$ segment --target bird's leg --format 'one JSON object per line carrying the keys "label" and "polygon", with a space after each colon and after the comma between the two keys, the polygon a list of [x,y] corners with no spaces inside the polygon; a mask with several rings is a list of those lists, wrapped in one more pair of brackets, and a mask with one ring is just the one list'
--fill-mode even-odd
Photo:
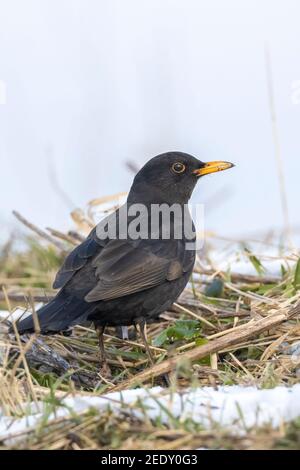
{"label": "bird's leg", "polygon": [[104,344],[104,340],[103,336],[104,334],[105,326],[103,326],[95,325],[96,331],[98,338],[100,362],[100,374],[104,377],[110,377],[111,375],[111,371],[107,361]]}
{"label": "bird's leg", "polygon": [[[148,343],[146,336],[146,324],[144,320],[137,320],[135,324],[135,328],[136,328],[140,335],[146,350],[149,359],[152,365],[154,365],[155,361],[154,362],[154,357]],[[164,374],[162,377],[164,381],[166,386],[169,387],[170,385],[170,380],[168,375]]]}

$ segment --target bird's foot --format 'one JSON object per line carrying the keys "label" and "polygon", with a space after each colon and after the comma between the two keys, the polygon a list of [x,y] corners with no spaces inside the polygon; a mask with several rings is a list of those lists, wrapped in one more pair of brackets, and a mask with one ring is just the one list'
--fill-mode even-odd
{"label": "bird's foot", "polygon": [[107,362],[105,361],[100,363],[99,375],[104,378],[107,379],[113,378],[112,377],[112,373],[110,368]]}

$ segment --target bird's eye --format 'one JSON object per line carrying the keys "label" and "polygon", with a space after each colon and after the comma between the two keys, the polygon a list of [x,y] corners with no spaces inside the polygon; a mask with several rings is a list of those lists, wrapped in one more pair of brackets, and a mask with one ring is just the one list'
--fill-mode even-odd
{"label": "bird's eye", "polygon": [[182,173],[184,172],[186,168],[185,165],[179,162],[177,162],[172,165],[172,170],[176,173]]}

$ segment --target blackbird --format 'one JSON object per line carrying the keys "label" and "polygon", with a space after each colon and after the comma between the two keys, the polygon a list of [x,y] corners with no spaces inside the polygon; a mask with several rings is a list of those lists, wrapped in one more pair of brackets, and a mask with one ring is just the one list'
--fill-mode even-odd
{"label": "blackbird", "polygon": [[[146,322],[154,321],[163,312],[168,309],[181,293],[186,285],[192,272],[195,260],[195,247],[190,247],[195,237],[193,224],[192,235],[187,236],[184,229],[183,217],[171,214],[167,221],[159,215],[157,225],[151,223],[154,219],[154,208],[163,208],[179,207],[191,223],[189,212],[184,210],[198,179],[204,175],[230,168],[235,165],[228,162],[217,161],[205,163],[188,154],[180,152],[169,152],[157,156],[148,161],[136,175],[132,185],[125,205],[99,223],[90,233],[86,239],[67,256],[54,281],[53,288],[60,289],[55,298],[37,312],[40,334],[51,334],[62,332],[77,324],[93,322],[98,335],[102,370],[108,370],[104,351],[103,334],[106,326],[118,326],[135,325],[140,334],[150,361],[154,362],[146,339],[145,330]],[[17,328],[20,334],[34,332],[36,323],[31,315],[17,323]],[[142,232],[141,225],[147,226]]]}

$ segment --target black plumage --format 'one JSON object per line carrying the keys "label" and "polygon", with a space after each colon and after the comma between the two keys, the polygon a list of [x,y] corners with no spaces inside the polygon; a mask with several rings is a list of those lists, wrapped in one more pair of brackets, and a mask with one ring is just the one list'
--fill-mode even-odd
{"label": "black plumage", "polygon": [[[134,180],[125,207],[128,214],[134,204],[142,204],[149,209],[146,216],[148,221],[148,239],[133,239],[128,235],[122,240],[118,230],[115,238],[100,239],[99,234],[110,219],[106,218],[96,227],[91,232],[87,238],[67,256],[55,279],[53,287],[60,290],[55,298],[37,312],[41,333],[49,334],[63,331],[75,325],[88,321],[93,321],[99,333],[102,361],[104,357],[102,337],[105,326],[115,326],[136,324],[140,326],[143,339],[145,340],[144,329],[145,323],[154,320],[176,300],[186,285],[193,269],[195,258],[195,250],[186,249],[187,238],[183,233],[180,239],[175,238],[175,231],[178,220],[173,218],[170,225],[170,239],[163,239],[162,234],[164,227],[162,221],[158,227],[158,232],[154,235],[151,231],[151,208],[153,204],[165,204],[169,206],[175,203],[182,207],[188,202],[199,176],[228,168],[234,165],[224,162],[213,162],[206,164],[187,154],[176,152],[170,152],[153,158],[139,171]],[[34,332],[34,319],[30,316],[19,322],[17,326],[19,333]],[[128,215],[127,227],[134,219],[133,215]],[[120,211],[116,211],[116,221],[120,218]]]}

